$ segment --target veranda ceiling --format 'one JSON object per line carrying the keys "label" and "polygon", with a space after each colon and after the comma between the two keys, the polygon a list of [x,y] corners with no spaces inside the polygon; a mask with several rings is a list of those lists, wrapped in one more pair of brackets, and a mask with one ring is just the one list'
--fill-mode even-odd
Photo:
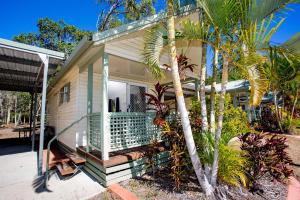
{"label": "veranda ceiling", "polygon": [[42,88],[42,80],[43,70],[41,70],[43,67],[42,61],[38,54],[44,54],[49,56],[49,66],[48,75],[50,76],[54,74],[58,65],[61,65],[65,57],[64,53],[59,52],[20,43],[0,38],[0,90],[14,91],[29,92],[34,92],[32,91],[40,92]]}

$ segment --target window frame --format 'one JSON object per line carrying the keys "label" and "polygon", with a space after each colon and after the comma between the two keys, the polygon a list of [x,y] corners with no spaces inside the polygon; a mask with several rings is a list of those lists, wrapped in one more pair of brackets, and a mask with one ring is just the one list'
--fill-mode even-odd
{"label": "window frame", "polygon": [[70,87],[71,85],[69,81],[68,83],[64,84],[64,85],[59,91],[59,106],[69,102],[70,100]]}

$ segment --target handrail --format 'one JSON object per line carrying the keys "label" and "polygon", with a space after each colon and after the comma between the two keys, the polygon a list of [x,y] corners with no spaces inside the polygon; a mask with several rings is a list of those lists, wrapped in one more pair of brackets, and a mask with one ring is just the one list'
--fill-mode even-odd
{"label": "handrail", "polygon": [[[90,116],[90,114],[82,116],[80,119],[79,119],[75,121],[61,131],[48,142],[47,149],[47,155],[46,164],[45,181],[45,186],[47,189],[47,185],[49,173],[49,163],[50,149],[52,142],[58,138],[60,136],[67,130],[73,126],[89,116]],[[88,132],[87,134],[89,134]]]}

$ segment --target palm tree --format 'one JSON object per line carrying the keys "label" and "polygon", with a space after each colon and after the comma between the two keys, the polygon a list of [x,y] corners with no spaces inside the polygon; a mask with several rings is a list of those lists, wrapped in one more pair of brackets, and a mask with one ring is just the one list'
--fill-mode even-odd
{"label": "palm tree", "polygon": [[[197,40],[215,47],[215,59],[219,54],[223,56],[222,69],[221,96],[219,104],[220,111],[218,116],[217,125],[217,129],[215,135],[214,159],[210,177],[203,172],[201,164],[197,155],[185,104],[178,72],[178,64],[176,58],[175,33],[173,12],[174,8],[171,0],[168,0],[168,17],[167,26],[168,37],[163,37],[166,31],[158,25],[152,28],[145,37],[145,46],[143,54],[146,63],[151,71],[157,76],[161,76],[161,69],[159,65],[159,59],[167,41],[169,45],[169,51],[170,63],[177,102],[183,126],[185,138],[191,159],[199,182],[206,194],[212,194],[212,188],[216,185],[218,170],[219,142],[222,130],[223,115],[227,82],[228,82],[228,71],[229,65],[237,66],[243,75],[250,80],[251,88],[251,101],[252,105],[257,105],[260,101],[267,88],[268,83],[261,64],[266,60],[264,56],[257,53],[257,50],[264,46],[281,23],[274,28],[270,28],[271,14],[287,4],[284,0],[268,1],[268,3],[252,0],[243,1],[241,0],[202,0],[198,2],[205,13],[206,19],[212,27],[204,23],[196,23],[189,21],[182,22],[181,39],[190,40]],[[215,35],[216,39],[215,43],[210,40],[211,33]],[[210,115],[215,115],[214,110]],[[269,17],[269,21],[263,21]],[[216,67],[219,62],[215,61]],[[262,12],[262,7],[266,12]],[[202,112],[202,117],[206,114]],[[260,14],[264,13],[263,18]]]}
{"label": "palm tree", "polygon": [[[234,38],[234,34],[239,41],[241,53],[240,54],[242,65],[238,65],[243,72],[244,70],[244,76],[249,80],[251,87],[250,105],[254,106],[259,105],[262,98],[268,87],[268,81],[261,64],[266,59],[261,55],[256,52],[266,46],[274,32],[276,31],[283,21],[282,18],[275,27],[271,28],[271,23],[273,19],[273,13],[283,8],[291,1],[286,0],[266,1],[248,0],[250,1],[235,1],[235,3],[229,0],[227,3],[232,7],[238,8],[238,11],[234,11],[235,14],[229,14],[233,26],[228,29],[233,28],[231,34],[229,34],[230,38]],[[224,104],[224,100],[222,100],[222,96],[225,95],[226,89],[226,84],[228,80],[228,58],[226,54],[223,54],[224,63],[223,64],[221,98],[219,108],[220,106],[220,112],[218,118],[218,127],[215,136],[214,159],[212,168],[211,185],[216,185],[218,166],[219,147],[218,146],[220,137],[222,130],[222,125]],[[228,51],[226,52],[231,54],[233,53]],[[228,42],[232,44],[230,40]],[[228,46],[232,48],[232,45]]]}
{"label": "palm tree", "polygon": [[175,43],[175,33],[174,10],[174,5],[172,0],[168,0],[167,3],[168,12],[167,27],[168,36],[169,44],[169,56],[172,76],[178,108],[180,114],[183,130],[188,151],[198,180],[202,188],[207,196],[213,195],[213,189],[209,183],[207,178],[204,173],[202,169],[202,165],[198,156],[198,155],[193,137],[189,118],[188,113],[186,107],[179,75],[178,70],[177,55]]}

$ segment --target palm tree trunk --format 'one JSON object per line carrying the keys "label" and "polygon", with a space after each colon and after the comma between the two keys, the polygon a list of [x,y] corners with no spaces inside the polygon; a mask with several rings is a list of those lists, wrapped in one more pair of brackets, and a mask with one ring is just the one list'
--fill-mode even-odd
{"label": "palm tree trunk", "polygon": [[293,118],[295,109],[298,99],[298,90],[297,88],[295,95],[295,99],[294,100],[292,109],[291,114],[291,121]]}
{"label": "palm tree trunk", "polygon": [[283,133],[284,132],[281,124],[281,120],[279,115],[278,102],[277,97],[278,93],[275,89],[274,93],[274,97],[275,111],[277,122],[281,132]]}
{"label": "palm tree trunk", "polygon": [[293,106],[291,112],[290,118],[291,122],[288,128],[289,132],[292,125],[293,118],[295,109],[298,99],[298,89],[297,87],[294,99]]}
{"label": "palm tree trunk", "polygon": [[222,74],[221,93],[220,97],[219,106],[219,112],[218,119],[217,128],[215,136],[214,152],[214,156],[212,170],[211,181],[211,185],[214,186],[216,185],[218,169],[219,151],[219,143],[221,135],[222,129],[223,117],[224,113],[225,101],[226,90],[228,79],[228,66],[229,62],[226,54],[222,57],[224,58]]}
{"label": "palm tree trunk", "polygon": [[201,73],[200,78],[200,97],[201,111],[202,127],[202,131],[208,131],[208,122],[207,115],[206,100],[205,89],[206,71],[206,48],[207,48],[206,44],[203,44],[202,47],[203,48],[202,55]]}
{"label": "palm tree trunk", "polygon": [[175,44],[175,25],[173,13],[174,9],[173,8],[173,0],[168,0],[168,22],[167,20],[168,25],[169,51],[170,64],[172,72],[172,76],[178,108],[180,114],[184,135],[187,147],[192,163],[195,172],[199,183],[207,196],[213,196],[213,189],[209,183],[207,178],[204,173],[202,169],[202,165],[198,156],[198,155],[193,137],[189,119],[187,110],[185,104],[180,78],[178,71],[178,65],[176,57],[177,54]]}
{"label": "palm tree trunk", "polygon": [[215,48],[214,55],[214,60],[213,71],[212,78],[213,76],[213,81],[211,85],[211,89],[210,100],[211,104],[210,119],[210,132],[213,134],[215,134],[215,102],[216,84],[217,75],[218,59],[219,52],[218,48]]}

